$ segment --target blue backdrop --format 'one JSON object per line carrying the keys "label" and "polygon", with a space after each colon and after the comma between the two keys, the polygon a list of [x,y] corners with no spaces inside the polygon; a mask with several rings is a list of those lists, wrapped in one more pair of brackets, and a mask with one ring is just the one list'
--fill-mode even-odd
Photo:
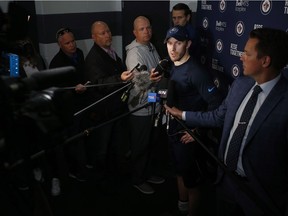
{"label": "blue backdrop", "polygon": [[[280,1],[263,0],[261,1],[237,0],[231,1],[224,0],[214,1],[207,1],[203,0],[198,2],[196,22],[197,28],[199,31],[199,41],[200,39],[199,50],[200,54],[198,59],[201,63],[219,74],[224,73],[231,81],[235,78],[242,74],[242,64],[240,60],[240,56],[243,51],[244,47],[249,35],[250,31],[256,28],[269,27],[282,29],[288,32],[288,0]],[[288,73],[288,66],[283,70],[286,76]]]}

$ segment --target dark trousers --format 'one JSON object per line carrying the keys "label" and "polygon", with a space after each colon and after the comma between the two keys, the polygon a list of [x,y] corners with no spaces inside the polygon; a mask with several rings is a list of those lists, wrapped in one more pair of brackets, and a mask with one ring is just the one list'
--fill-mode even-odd
{"label": "dark trousers", "polygon": [[152,131],[153,127],[152,120],[152,116],[140,116],[130,115],[129,121],[130,125],[131,150],[131,154],[132,176],[132,184],[142,184],[148,177],[148,169],[149,171],[148,165],[150,164],[149,160],[150,156],[152,139]]}
{"label": "dark trousers", "polygon": [[101,127],[97,128],[97,124],[95,129],[88,138],[87,147],[87,153],[88,163],[94,166],[99,175],[104,175],[111,174],[115,175],[119,170],[121,163],[124,159],[124,156],[127,151],[129,144],[128,145],[129,140],[128,135],[128,125],[127,118],[125,117],[121,119],[107,124],[103,124]]}
{"label": "dark trousers", "polygon": [[[252,200],[246,195],[245,191],[241,190],[233,181],[233,180],[226,175],[225,174],[221,182],[217,187],[217,208],[218,216],[268,216],[269,214],[261,209],[258,208],[253,200]],[[245,185],[249,187],[249,182],[247,179],[239,177],[240,181]]]}

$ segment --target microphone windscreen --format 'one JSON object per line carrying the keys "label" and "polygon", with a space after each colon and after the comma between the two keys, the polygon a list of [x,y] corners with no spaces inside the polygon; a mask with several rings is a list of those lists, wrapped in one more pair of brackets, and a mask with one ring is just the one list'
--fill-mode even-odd
{"label": "microphone windscreen", "polygon": [[134,84],[134,88],[138,89],[140,91],[147,90],[149,87],[151,83],[150,78],[150,73],[147,71],[140,71],[142,72],[135,73],[133,78],[132,81]]}
{"label": "microphone windscreen", "polygon": [[136,69],[141,72],[142,71],[147,71],[148,69],[146,65],[142,65],[138,68]]}

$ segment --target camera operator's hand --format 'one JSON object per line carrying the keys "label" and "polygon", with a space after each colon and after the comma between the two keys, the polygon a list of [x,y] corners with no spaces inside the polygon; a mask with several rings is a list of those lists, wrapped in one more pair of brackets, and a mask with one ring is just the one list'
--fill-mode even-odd
{"label": "camera operator's hand", "polygon": [[154,67],[151,71],[150,76],[150,80],[153,82],[159,82],[161,80],[162,76],[163,75],[159,75],[159,72],[155,71],[155,69]]}
{"label": "camera operator's hand", "polygon": [[166,110],[166,112],[167,112],[173,116],[176,117],[181,120],[182,118],[182,112],[184,112],[175,107],[172,107],[172,108],[168,106],[165,104],[164,106]]}
{"label": "camera operator's hand", "polygon": [[126,71],[122,72],[121,76],[121,80],[124,81],[128,81],[132,80],[134,76],[133,72],[129,71]]}
{"label": "camera operator's hand", "polygon": [[75,88],[75,91],[80,94],[86,91],[86,89],[87,89],[85,85],[81,84],[77,84]]}

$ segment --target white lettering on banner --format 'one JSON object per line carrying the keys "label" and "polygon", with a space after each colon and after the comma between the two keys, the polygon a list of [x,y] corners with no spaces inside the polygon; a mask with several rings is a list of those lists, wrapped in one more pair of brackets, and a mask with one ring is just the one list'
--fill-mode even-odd
{"label": "white lettering on banner", "polygon": [[206,1],[207,0],[202,0],[201,3],[201,9],[204,10],[212,10],[212,5],[208,5]]}
{"label": "white lettering on banner", "polygon": [[224,72],[224,67],[218,64],[218,59],[216,59],[212,58],[212,69],[222,72]]}
{"label": "white lettering on banner", "polygon": [[231,48],[230,53],[230,54],[234,56],[241,57],[243,53],[243,52],[236,50],[232,50]]}
{"label": "white lettering on banner", "polygon": [[230,46],[230,55],[234,56],[241,57],[243,53],[244,52],[240,51],[237,50],[238,46],[237,44],[231,43]]}
{"label": "white lettering on banner", "polygon": [[249,0],[236,0],[236,6],[249,6]]}
{"label": "white lettering on banner", "polygon": [[237,49],[238,45],[236,44],[231,43],[230,48],[233,49]]}
{"label": "white lettering on banner", "polygon": [[219,31],[224,31],[227,25],[227,23],[222,21],[217,21],[216,19],[216,30]]}
{"label": "white lettering on banner", "polygon": [[288,14],[288,7],[284,7],[284,14]]}
{"label": "white lettering on banner", "polygon": [[254,29],[263,28],[263,25],[261,24],[254,24]]}
{"label": "white lettering on banner", "polygon": [[249,1],[247,0],[236,0],[236,4],[235,11],[240,12],[246,12],[246,7],[250,6],[249,5]]}

